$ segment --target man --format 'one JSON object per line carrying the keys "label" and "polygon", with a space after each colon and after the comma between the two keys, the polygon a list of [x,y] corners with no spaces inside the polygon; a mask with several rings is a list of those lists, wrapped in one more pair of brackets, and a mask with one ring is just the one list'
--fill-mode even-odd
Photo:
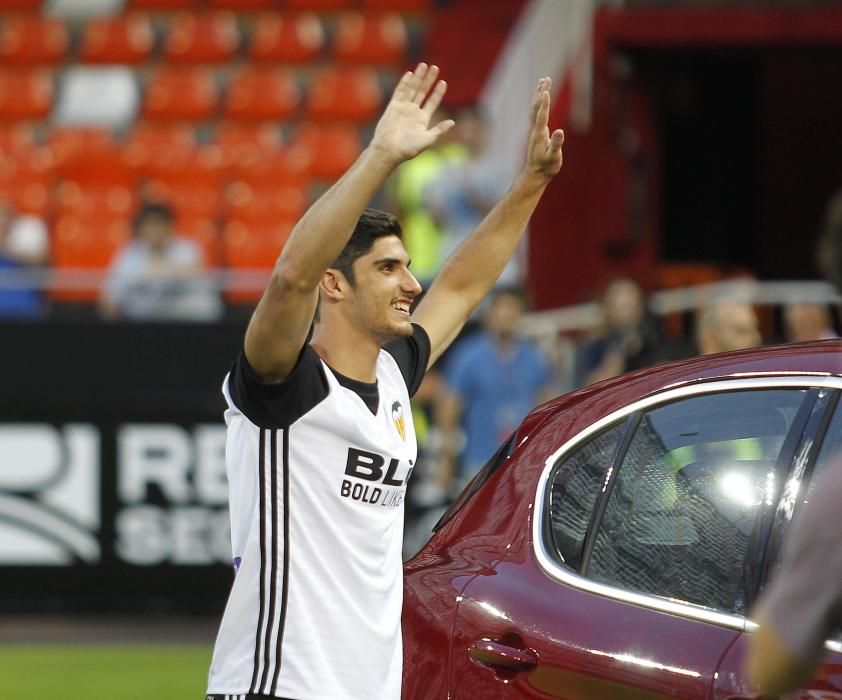
{"label": "man", "polygon": [[756,607],[753,617],[759,627],[750,640],[746,668],[749,677],[764,695],[774,697],[794,689],[807,682],[821,659],[824,643],[834,632],[842,629],[842,556],[838,520],[839,505],[842,500],[842,466],[838,461],[829,465],[811,490],[809,503],[795,517],[785,543],[780,568]]}
{"label": "man", "polygon": [[752,306],[746,302],[722,301],[714,304],[702,310],[697,322],[696,336],[698,349],[701,355],[751,348],[760,345],[762,340],[759,330],[757,317]]}
{"label": "man", "polygon": [[441,355],[504,267],[550,179],[561,169],[563,132],[547,130],[550,79],[540,80],[532,107],[526,164],[510,190],[448,262],[412,316],[409,309],[422,290],[411,273],[398,222],[390,215],[364,208],[396,166],[425,150],[454,125],[449,119],[431,127],[431,118],[447,89],[436,67],[422,64],[401,78],[368,146],[348,172],[311,207],[292,232],[247,329],[243,351],[225,381],[228,467],[235,579],[217,639],[209,677],[209,697],[349,698],[386,700],[400,697],[402,656],[400,631],[402,508],[404,492],[416,458],[414,430],[409,415],[409,399],[429,365]]}
{"label": "man", "polygon": [[[842,629],[842,531],[838,523],[839,504],[842,500],[842,455],[838,454],[825,468],[807,494],[809,498],[796,512],[785,540],[780,565],[754,609],[753,618],[760,626],[750,637],[745,669],[749,679],[766,696],[778,696],[807,683],[821,660],[825,641],[833,632]],[[817,249],[822,272],[838,289],[842,289],[842,193],[837,193],[828,204]]]}
{"label": "man", "polygon": [[788,305],[782,310],[787,342],[805,342],[817,340],[831,339],[838,337],[833,328],[833,322],[830,311],[827,305],[818,303],[793,303]]}
{"label": "man", "polygon": [[101,300],[101,307],[104,315],[111,318],[121,317],[134,320],[216,320],[223,311],[220,297],[204,276],[202,251],[196,243],[175,233],[173,229],[174,213],[167,204],[150,202],[141,206],[133,222],[135,238],[117,253],[110,265]]}
{"label": "man", "polygon": [[37,318],[44,315],[46,309],[43,297],[34,278],[36,273],[47,264],[49,253],[49,238],[47,226],[41,218],[30,214],[18,215],[9,201],[0,200],[0,280],[7,272],[10,284],[0,284],[0,317]]}
{"label": "man", "polygon": [[[483,330],[466,339],[454,348],[445,372],[446,390],[442,392],[436,414],[437,428],[442,438],[439,479],[445,488],[464,485],[493,454],[533,407],[554,395],[550,367],[537,346],[516,334],[524,311],[524,299],[513,289],[500,289],[493,294],[484,318]],[[457,450],[459,442],[453,438],[459,434],[460,424],[464,430],[464,450]],[[456,458],[461,456],[458,474],[455,469]]]}

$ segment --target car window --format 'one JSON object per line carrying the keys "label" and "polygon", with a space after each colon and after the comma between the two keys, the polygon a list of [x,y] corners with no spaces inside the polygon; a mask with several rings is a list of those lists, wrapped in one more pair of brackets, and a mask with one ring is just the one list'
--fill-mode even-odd
{"label": "car window", "polygon": [[[821,447],[815,462],[809,482],[806,486],[806,493],[802,502],[809,502],[811,494],[819,477],[829,468],[839,468],[842,461],[842,402],[838,402],[827,428]],[[836,629],[829,637],[833,640],[842,644],[842,629]]]}
{"label": "car window", "polygon": [[831,465],[835,466],[842,458],[842,404],[838,403],[828,425],[822,444],[814,465],[811,478],[807,488],[805,500],[809,500],[809,495],[818,478]]}
{"label": "car window", "polygon": [[596,580],[640,592],[676,599],[736,614],[744,614],[746,605],[743,566],[754,524],[763,503],[771,501],[776,479],[776,462],[789,429],[807,392],[803,390],[755,390],[696,396],[655,407],[642,415],[620,465],[608,487],[607,501],[586,560],[586,575]]}
{"label": "car window", "polygon": [[561,459],[555,467],[550,479],[549,516],[549,534],[559,560],[576,571],[580,567],[585,536],[594,506],[605,482],[608,471],[613,463],[626,428],[627,421],[623,420],[599,433]]}

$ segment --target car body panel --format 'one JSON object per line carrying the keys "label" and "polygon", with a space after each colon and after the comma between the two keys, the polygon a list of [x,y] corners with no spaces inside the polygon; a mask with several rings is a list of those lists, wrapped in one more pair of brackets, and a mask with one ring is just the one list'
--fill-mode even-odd
{"label": "car body panel", "polygon": [[[739,664],[743,619],[702,609],[702,615],[683,614],[692,605],[668,603],[659,610],[648,604],[654,596],[616,596],[604,587],[571,585],[550,571],[540,556],[533,514],[542,509],[540,481],[561,451],[634,402],[659,402],[671,388],[682,394],[715,389],[713,382],[788,377],[796,384],[842,387],[842,341],[821,341],[816,343],[765,348],[679,362],[633,373],[574,392],[536,408],[519,427],[511,456],[439,530],[417,556],[405,564],[404,652],[405,668],[403,698],[563,698],[578,699],[620,696],[632,698],[687,697],[743,697],[737,683],[726,684],[716,672],[722,659]],[[493,662],[503,649],[503,667]]]}

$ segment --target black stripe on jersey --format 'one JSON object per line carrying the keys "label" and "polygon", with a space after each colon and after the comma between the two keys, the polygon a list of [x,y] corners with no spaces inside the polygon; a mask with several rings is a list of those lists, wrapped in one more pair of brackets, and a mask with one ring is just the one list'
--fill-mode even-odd
{"label": "black stripe on jersey", "polygon": [[255,693],[257,689],[257,683],[261,644],[261,627],[263,626],[264,610],[265,584],[264,585],[266,556],[265,547],[265,438],[266,429],[259,429],[259,436],[258,484],[259,498],[260,574],[259,575],[260,587],[258,623],[256,629],[254,664],[250,693]]}
{"label": "black stripe on jersey", "polygon": [[277,431],[273,430],[270,434],[270,467],[271,471],[270,478],[271,487],[270,492],[271,502],[270,506],[271,518],[271,573],[269,595],[269,607],[266,628],[264,632],[263,651],[264,665],[260,683],[260,692],[266,692],[266,686],[270,661],[272,631],[274,627],[277,583],[278,555],[278,542],[276,525],[278,521],[278,476],[277,453]]}
{"label": "black stripe on jersey", "polygon": [[281,600],[279,626],[276,643],[276,663],[271,690],[273,696],[276,690],[282,658],[282,649],[287,608],[289,581],[289,562],[290,554],[289,531],[289,433],[287,428],[283,433],[283,458],[282,462],[283,472],[283,515],[284,519],[283,530],[283,562],[282,585],[282,596]]}

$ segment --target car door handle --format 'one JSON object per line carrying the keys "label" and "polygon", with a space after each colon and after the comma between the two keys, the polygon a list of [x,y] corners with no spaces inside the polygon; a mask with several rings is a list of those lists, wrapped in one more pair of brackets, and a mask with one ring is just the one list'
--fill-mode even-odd
{"label": "car door handle", "polygon": [[472,658],[484,664],[519,671],[529,670],[537,666],[538,662],[537,654],[530,650],[517,648],[488,638],[483,638],[473,642],[469,648],[469,653]]}

